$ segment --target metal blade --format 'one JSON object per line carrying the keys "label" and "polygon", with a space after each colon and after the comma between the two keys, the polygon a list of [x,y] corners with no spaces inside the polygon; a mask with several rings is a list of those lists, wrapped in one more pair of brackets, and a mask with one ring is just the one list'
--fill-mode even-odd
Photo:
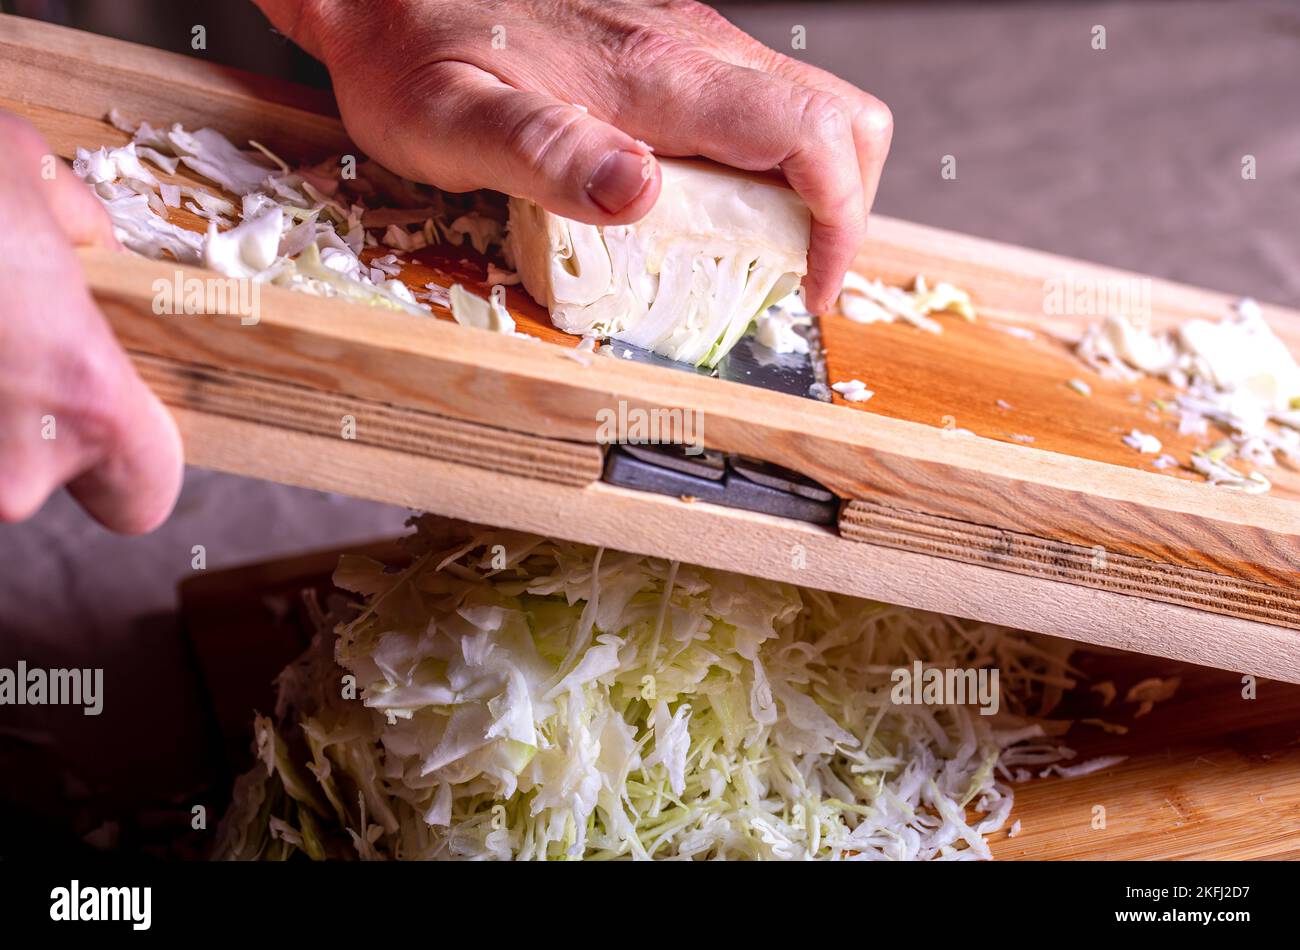
{"label": "metal blade", "polygon": [[643,348],[614,339],[606,341],[612,358],[624,358],[645,364],[665,367],[759,387],[771,391],[830,402],[830,391],[825,380],[825,365],[816,316],[811,325],[795,329],[809,342],[809,352],[780,354],[759,343],[752,328],[720,362],[714,370],[678,362]]}
{"label": "metal blade", "polygon": [[769,514],[821,525],[836,524],[840,501],[827,489],[797,473],[769,464],[732,456],[724,460],[718,452],[699,473],[683,465],[680,447],[615,444],[609,447],[602,481],[618,486]]}

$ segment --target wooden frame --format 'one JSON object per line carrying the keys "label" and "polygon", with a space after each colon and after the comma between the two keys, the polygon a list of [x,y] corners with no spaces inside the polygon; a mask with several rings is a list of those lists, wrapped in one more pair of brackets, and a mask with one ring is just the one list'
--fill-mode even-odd
{"label": "wooden frame", "polygon": [[[1300,682],[1300,634],[1296,634],[1300,501],[1286,493],[1246,497],[1127,465],[982,438],[958,438],[936,426],[617,360],[587,358],[556,347],[265,288],[259,323],[246,327],[235,316],[159,317],[153,309],[154,281],[203,272],[87,250],[81,258],[93,293],[151,385],[178,411],[192,463],[669,557]],[[5,16],[0,104],[33,118],[63,155],[97,129],[111,106],[137,118],[216,125],[231,135],[264,139],[286,154],[320,155],[349,147],[327,99],[221,67]],[[598,412],[621,404],[643,408],[673,407],[702,412],[706,444],[801,470],[846,499],[840,535],[807,526],[599,485]],[[887,280],[934,273],[975,290],[982,315],[1047,331],[1078,332],[1079,319],[1042,317],[1043,280],[1066,272],[1104,280],[1133,278],[1122,272],[877,217],[862,259]],[[1220,314],[1227,296],[1150,280],[1151,303],[1158,322]],[[1270,307],[1269,316],[1289,344],[1300,349],[1300,315]],[[356,418],[356,440],[330,434],[343,414]],[[793,555],[797,544],[813,554],[802,567]]]}

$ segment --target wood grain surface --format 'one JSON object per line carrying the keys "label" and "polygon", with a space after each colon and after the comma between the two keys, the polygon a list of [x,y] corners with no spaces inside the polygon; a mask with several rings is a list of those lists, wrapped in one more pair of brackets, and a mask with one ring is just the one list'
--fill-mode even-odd
{"label": "wood grain surface", "polygon": [[[1064,739],[1078,754],[1076,762],[1100,756],[1125,755],[1125,761],[1102,771],[1075,778],[1050,777],[1017,784],[1014,818],[1021,820],[1021,833],[1011,838],[1006,831],[994,835],[989,844],[996,859],[1189,860],[1300,859],[1300,686],[1257,680],[1254,699],[1245,698],[1241,676],[1118,653],[1082,653],[1073,660],[1087,675],[1054,715],[1077,718]],[[1175,695],[1137,719],[1139,705],[1123,701],[1130,687],[1151,676],[1181,678]],[[1119,696],[1108,708],[1089,686],[1106,682],[1114,683]],[[1082,720],[1097,719],[1129,729],[1126,735],[1110,734]]]}
{"label": "wood grain surface", "polygon": [[[1097,756],[1122,755],[1128,758],[1111,768],[1076,778],[1047,777],[1014,784],[1019,832],[1012,838],[1005,829],[989,838],[997,859],[1300,859],[1300,687],[1266,681],[1257,682],[1255,699],[1244,699],[1241,676],[1117,651],[1082,651],[1071,661],[1084,674],[1053,717],[1075,719],[1065,738],[1080,762]],[[299,606],[298,592],[308,587],[323,596],[331,589],[329,578],[340,551],[328,551],[196,576],[180,585],[181,615],[210,695],[225,746],[236,769],[248,765],[252,709],[269,710],[273,705],[272,675],[307,645],[312,630]],[[1174,696],[1140,717],[1138,704],[1124,701],[1129,689],[1148,677],[1176,677],[1182,681]],[[390,563],[403,563],[399,543],[388,540],[354,550]],[[1119,697],[1107,706],[1091,685],[1112,683]],[[1100,720],[1129,731],[1124,735],[1111,734],[1084,719]]]}
{"label": "wood grain surface", "polygon": [[[1179,435],[1179,415],[1172,407],[1177,391],[1164,380],[1146,377],[1130,383],[1103,378],[1072,354],[1072,346],[1023,314],[1018,321],[987,319],[969,322],[957,316],[939,315],[943,334],[930,333],[902,324],[859,325],[835,314],[820,321],[830,381],[860,378],[876,393],[868,402],[852,403],[835,394],[835,402],[855,410],[937,426],[953,438],[973,436],[1200,483],[1204,479],[1186,466],[1194,448],[1207,448],[1230,433],[1211,424],[1205,436]],[[1154,435],[1183,465],[1162,469],[1153,465],[1159,454],[1143,454],[1124,444],[1122,438],[1134,429]],[[1274,498],[1300,499],[1300,473],[1286,466],[1260,470],[1274,482]],[[1072,379],[1085,383],[1092,395],[1083,395],[1068,385]],[[1016,337],[1005,332],[1008,326],[1032,333],[1032,340]]]}
{"label": "wood grain surface", "polygon": [[[1223,314],[1227,296],[879,217],[857,265],[864,273],[903,285],[919,272],[969,289],[982,318],[974,325],[943,317],[945,333],[938,337],[903,326],[861,326],[832,315],[822,323],[831,378],[861,378],[878,393],[870,403],[828,405],[689,374],[573,353],[564,348],[267,288],[256,327],[228,317],[159,317],[152,306],[154,280],[205,275],[168,264],[86,250],[81,258],[96,298],[127,349],[175,368],[203,367],[209,381],[227,373],[253,387],[280,384],[335,399],[391,406],[393,431],[408,425],[407,412],[470,425],[476,450],[459,458],[509,476],[518,462],[489,459],[491,430],[509,430],[531,439],[594,444],[600,410],[675,408],[701,412],[707,445],[796,468],[849,500],[893,509],[897,545],[912,544],[919,527],[944,518],[962,527],[923,558],[940,575],[956,569],[938,561],[983,558],[989,532],[1012,532],[1037,549],[1098,547],[1154,579],[1152,587],[1092,591],[1094,608],[1126,598],[1155,611],[1156,593],[1223,577],[1238,590],[1291,589],[1300,581],[1300,500],[1293,471],[1269,472],[1279,487],[1268,496],[1244,496],[1209,487],[1179,470],[1157,471],[1118,440],[1130,427],[1155,432],[1172,447],[1189,448],[1148,405],[1164,392],[1156,382],[1123,387],[1091,377],[1070,354],[1068,344],[1096,315],[1046,313],[1045,281],[1142,281],[1154,325]],[[215,67],[26,21],[4,18],[7,67],[0,77],[0,102],[33,119],[64,156],[77,144],[120,143],[125,138],[99,119],[113,105],[131,118],[213,125],[237,138],[253,136],[290,157],[316,158],[349,148],[326,100]],[[1268,661],[1278,674],[1296,678],[1293,634],[1269,625],[1286,621],[1285,598],[1223,597],[1196,590],[1179,600],[1229,626],[1231,612],[1258,619],[1245,643],[1209,644],[1205,625],[1169,626],[1140,642],[1159,641],[1155,653],[1255,669],[1262,642],[1286,645]],[[242,438],[244,427],[217,425],[191,426],[189,460],[285,481],[302,479],[308,460],[245,452],[244,446],[200,441]],[[349,456],[372,470],[313,476],[328,487],[384,500],[423,494],[396,482],[400,441]],[[438,249],[420,255],[404,277],[412,283],[461,279],[485,290],[482,259]],[[516,288],[510,297],[522,330],[555,342],[569,343]],[[719,542],[702,519],[687,519],[685,559],[709,563]],[[1008,561],[980,575],[982,611],[1011,586]],[[1288,344],[1300,350],[1300,319],[1292,312],[1266,307],[1269,320]],[[289,419],[306,401],[279,405],[286,437],[321,431],[318,422]],[[1063,385],[1073,375],[1088,379],[1095,391],[1089,400]],[[1019,625],[1034,627],[1033,611],[1012,602],[995,612],[1024,612]],[[1001,332],[1005,324],[1033,330],[1033,342]],[[1080,631],[1110,620],[1094,613],[1078,618]],[[527,491],[504,478],[483,483],[501,491]],[[657,544],[624,529],[625,546]],[[774,537],[797,538],[802,528],[786,524]],[[244,415],[238,421],[265,428],[268,418]],[[500,499],[498,520],[518,508]],[[1064,572],[1055,576],[1079,585],[1090,581]],[[319,437],[301,451],[324,451]],[[846,516],[846,534],[861,527]]]}

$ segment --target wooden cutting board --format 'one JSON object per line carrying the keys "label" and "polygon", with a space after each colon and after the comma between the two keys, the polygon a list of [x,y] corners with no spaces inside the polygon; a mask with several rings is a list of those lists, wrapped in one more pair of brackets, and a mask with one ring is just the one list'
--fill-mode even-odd
{"label": "wooden cutting board", "polygon": [[[1269,681],[1256,683],[1256,699],[1244,699],[1240,675],[1145,656],[1108,651],[1076,654],[1073,663],[1087,675],[1053,715],[1078,719],[1066,737],[1081,762],[1103,754],[1129,756],[1116,766],[1083,777],[1036,779],[1015,785],[1019,834],[997,833],[989,841],[997,859],[1300,859],[1300,687]],[[273,709],[272,677],[307,645],[312,633],[298,594],[309,587],[325,595],[340,551],[329,551],[198,575],[179,586],[180,611],[232,769],[249,765],[252,711]],[[1138,704],[1123,701],[1130,687],[1151,676],[1182,678],[1175,695],[1137,719]],[[396,542],[380,542],[351,549],[395,564],[403,562]],[[1129,729],[1128,735],[1112,735],[1082,719],[1098,719]],[[1112,683],[1119,696],[1107,706],[1091,684]]]}
{"label": "wooden cutting board", "polygon": [[[1156,326],[1225,313],[1228,296],[878,217],[857,269],[901,286],[920,274],[968,289],[981,316],[975,324],[944,316],[941,336],[898,325],[863,326],[832,315],[821,322],[830,379],[862,378],[878,395],[868,403],[831,405],[656,367],[580,354],[517,289],[509,297],[522,329],[559,347],[267,288],[256,327],[232,317],[159,317],[153,312],[154,282],[204,272],[100,251],[84,251],[83,263],[95,297],[145,378],[174,410],[193,464],[783,580],[1179,659],[1300,682],[1300,496],[1294,471],[1269,471],[1277,486],[1269,496],[1245,496],[1209,487],[1180,470],[1158,471],[1119,441],[1132,428],[1154,433],[1182,453],[1190,447],[1149,404],[1166,393],[1154,380],[1127,387],[1098,380],[1071,356],[1068,344],[1095,316],[1045,314],[1046,281],[1142,282]],[[351,150],[327,99],[245,74],[34,22],[0,17],[0,104],[36,122],[59,154],[126,139],[102,120],[111,107],[134,120],[212,125],[236,140],[255,138],[289,158],[310,160]],[[599,413],[619,407],[699,411],[707,445],[784,465],[819,481],[843,499],[839,524],[831,529],[604,485]],[[406,276],[411,284],[459,279],[484,292],[482,260],[459,248],[428,251]],[[1291,348],[1300,353],[1300,315],[1266,306],[1268,319]],[[1064,385],[1073,376],[1089,381],[1094,395],[1086,399]],[[342,438],[342,418],[356,420],[356,438]]]}

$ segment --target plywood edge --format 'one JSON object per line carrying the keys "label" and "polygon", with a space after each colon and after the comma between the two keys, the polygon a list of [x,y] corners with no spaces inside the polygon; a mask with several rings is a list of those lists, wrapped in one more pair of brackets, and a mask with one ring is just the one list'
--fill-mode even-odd
{"label": "plywood edge", "polygon": [[845,538],[932,555],[1065,582],[1288,627],[1300,630],[1300,590],[1294,587],[1279,587],[1108,551],[1103,544],[1089,547],[1064,543],[1021,532],[945,518],[870,501],[854,500],[842,506],[838,528]]}
{"label": "plywood edge", "polygon": [[582,487],[547,482],[209,414],[179,408],[175,413],[186,441],[188,460],[195,465],[322,490],[340,492],[477,523],[497,525],[651,556],[662,557],[1060,636],[1069,639],[1300,683],[1300,635],[1286,628],[1152,600],[844,538],[830,530],[788,520],[617,488],[598,482]]}
{"label": "plywood edge", "polygon": [[[143,380],[168,405],[346,441],[548,481],[582,485],[600,478],[604,458],[599,446],[538,437],[440,416],[430,413],[256,376],[132,352],[132,359]],[[220,452],[222,447],[214,444],[208,451]]]}

